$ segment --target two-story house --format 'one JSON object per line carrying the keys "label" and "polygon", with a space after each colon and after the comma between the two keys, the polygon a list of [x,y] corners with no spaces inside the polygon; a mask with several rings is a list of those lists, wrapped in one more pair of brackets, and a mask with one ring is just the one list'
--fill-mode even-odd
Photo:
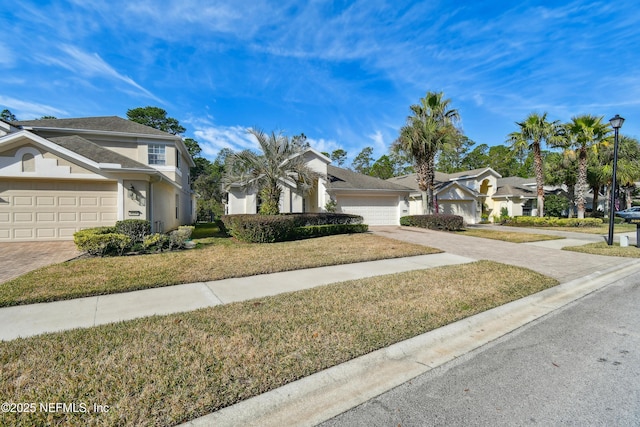
{"label": "two-story house", "polygon": [[195,219],[195,199],[190,187],[189,170],[195,165],[181,137],[114,116],[70,119],[50,119],[10,122],[0,121],[0,241],[71,240],[75,232],[84,228],[114,225],[117,220],[132,219],[148,219],[154,232],[165,232],[184,224],[192,224]]}

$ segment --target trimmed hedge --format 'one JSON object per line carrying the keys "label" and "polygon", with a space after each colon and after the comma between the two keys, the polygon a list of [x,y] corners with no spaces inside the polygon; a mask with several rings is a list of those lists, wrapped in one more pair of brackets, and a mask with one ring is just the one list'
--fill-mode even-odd
{"label": "trimmed hedge", "polygon": [[363,233],[368,231],[368,224],[327,224],[325,225],[314,225],[302,227],[298,227],[294,230],[295,238],[310,238],[341,234]]}
{"label": "trimmed hedge", "polygon": [[142,243],[144,239],[147,235],[151,234],[151,226],[150,221],[146,220],[138,219],[128,219],[126,220],[117,221],[115,227],[117,233],[124,234],[130,237],[133,243]]}
{"label": "trimmed hedge", "polygon": [[464,222],[463,217],[457,215],[437,214],[432,215],[419,215],[405,216],[400,218],[400,224],[404,226],[409,226],[440,230],[451,231],[462,230],[464,227]]}
{"label": "trimmed hedge", "polygon": [[524,216],[517,216],[506,221],[504,225],[539,227],[595,227],[600,226],[603,222],[603,220],[599,218],[586,218],[582,219],[574,218],[540,217]]}
{"label": "trimmed hedge", "polygon": [[330,213],[304,214],[262,215],[250,214],[224,215],[221,219],[228,234],[242,241],[254,243],[269,243],[323,235],[357,232],[363,227],[332,227],[334,228],[304,230],[305,228],[332,225],[338,226],[361,225],[363,217],[355,215]]}
{"label": "trimmed hedge", "polygon": [[98,227],[77,231],[74,235],[74,242],[79,250],[85,251],[94,256],[117,255],[122,255],[126,249],[132,245],[132,239],[125,234],[115,232],[115,227]]}

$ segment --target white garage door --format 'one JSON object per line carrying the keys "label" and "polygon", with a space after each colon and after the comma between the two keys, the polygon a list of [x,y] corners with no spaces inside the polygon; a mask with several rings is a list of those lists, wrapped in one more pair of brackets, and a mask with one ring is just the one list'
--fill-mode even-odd
{"label": "white garage door", "polygon": [[465,222],[469,224],[472,224],[476,222],[475,220],[474,201],[468,200],[458,200],[456,201],[439,201],[439,213],[446,214],[457,215],[462,216]]}
{"label": "white garage door", "polygon": [[365,224],[372,225],[399,225],[398,204],[398,196],[382,197],[377,197],[367,196],[363,197],[353,196],[337,196],[339,212],[359,215],[363,217]]}
{"label": "white garage door", "polygon": [[114,225],[117,219],[117,183],[111,182],[32,181],[0,180],[0,241],[65,240],[72,240],[74,233],[80,229],[108,225]]}

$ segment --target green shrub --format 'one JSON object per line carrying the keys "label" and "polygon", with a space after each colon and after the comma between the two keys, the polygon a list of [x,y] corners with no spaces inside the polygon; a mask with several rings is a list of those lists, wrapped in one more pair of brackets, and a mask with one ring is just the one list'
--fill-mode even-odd
{"label": "green shrub", "polygon": [[597,227],[603,223],[602,219],[598,218],[586,218],[582,219],[574,218],[541,217],[519,216],[513,218],[507,225],[525,226],[532,227]]}
{"label": "green shrub", "polygon": [[179,226],[177,230],[171,231],[169,235],[169,249],[177,249],[184,248],[186,243],[189,239],[195,227],[191,226]]}
{"label": "green shrub", "polygon": [[560,217],[563,213],[569,209],[570,202],[566,197],[553,194],[545,196],[544,207],[544,212],[545,216],[552,217]]}
{"label": "green shrub", "polygon": [[159,233],[156,233],[145,236],[142,244],[145,251],[150,251],[159,252],[165,249],[169,248],[170,239],[168,235]]}
{"label": "green shrub", "polygon": [[221,218],[227,233],[239,240],[255,243],[269,243],[294,239],[300,237],[296,230],[301,227],[331,225],[351,225],[362,224],[362,216],[338,213],[297,213],[295,214],[269,215],[254,215],[250,214],[226,215]]}
{"label": "green shrub", "polygon": [[133,243],[139,243],[143,242],[145,236],[151,234],[151,226],[149,220],[133,219],[126,219],[128,220],[117,221],[115,225],[115,229],[117,233],[124,234],[130,237]]}
{"label": "green shrub", "polygon": [[79,250],[88,252],[91,255],[97,256],[116,255],[122,255],[127,248],[131,247],[132,241],[130,237],[124,234],[115,232],[115,227],[99,227],[77,231],[74,235],[74,242]]}
{"label": "green shrub", "polygon": [[341,234],[362,233],[368,231],[368,224],[328,224],[326,225],[314,225],[294,228],[293,238],[298,239],[311,238]]}
{"label": "green shrub", "polygon": [[286,240],[291,237],[296,226],[296,219],[294,216],[280,215],[262,215],[241,214],[237,215],[226,215],[221,218],[226,229],[231,236],[242,241],[256,243],[269,243]]}
{"label": "green shrub", "polygon": [[454,231],[464,229],[464,222],[463,217],[457,215],[435,214],[433,215],[419,215],[405,216],[400,218],[400,224],[404,226],[409,226],[449,231]]}

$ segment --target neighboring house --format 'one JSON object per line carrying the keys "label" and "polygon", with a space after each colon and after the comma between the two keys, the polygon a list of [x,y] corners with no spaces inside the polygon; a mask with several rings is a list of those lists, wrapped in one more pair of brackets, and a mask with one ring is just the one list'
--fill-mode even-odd
{"label": "neighboring house", "polygon": [[[494,202],[492,198],[498,188],[498,181],[502,176],[490,168],[482,168],[473,170],[449,174],[439,172],[435,172],[435,186],[434,190],[435,208],[436,213],[461,215],[466,223],[471,224],[479,222],[483,213],[491,215],[494,208]],[[388,181],[408,187],[412,189],[410,196],[410,215],[422,214],[422,194],[419,190],[416,173],[388,179]]]}
{"label": "neighboring house", "polygon": [[[320,176],[310,192],[305,195],[300,194],[291,186],[283,182],[283,190],[280,201],[280,212],[284,213],[295,212],[324,212],[328,202],[332,200],[336,202],[336,211],[360,215],[364,217],[364,222],[370,225],[378,225],[399,224],[399,216],[408,215],[409,207],[408,197],[412,190],[404,186],[330,165],[330,159],[313,149],[308,149],[303,153],[310,167]],[[256,188],[244,190],[239,186],[233,186],[228,193],[227,214],[257,213],[259,206]]]}
{"label": "neighboring house", "polygon": [[[370,225],[398,225],[401,216],[422,214],[422,194],[418,186],[416,173],[383,180],[333,166],[330,159],[313,149],[308,149],[304,154],[310,167],[321,176],[307,195],[299,194],[292,186],[282,183],[283,191],[280,202],[280,212],[326,212],[326,204],[331,200],[336,201],[336,211],[364,216],[364,222]],[[482,168],[473,170],[449,174],[436,172],[434,194],[437,213],[460,215],[468,225],[480,222],[484,214],[490,221],[501,215],[505,207],[509,216],[535,215],[536,185],[534,178],[503,177],[491,168]],[[226,210],[227,214],[258,213],[259,204],[256,189],[243,190],[240,186],[233,186],[229,192]],[[568,195],[561,187],[545,187],[545,193]],[[589,204],[593,197],[588,197]]]}
{"label": "neighboring house", "polygon": [[10,122],[0,121],[0,241],[71,240],[75,232],[84,228],[114,225],[117,220],[132,219],[148,219],[154,232],[164,232],[195,221],[195,199],[190,187],[189,169],[195,165],[181,138],[116,116],[67,119],[51,119]]}

